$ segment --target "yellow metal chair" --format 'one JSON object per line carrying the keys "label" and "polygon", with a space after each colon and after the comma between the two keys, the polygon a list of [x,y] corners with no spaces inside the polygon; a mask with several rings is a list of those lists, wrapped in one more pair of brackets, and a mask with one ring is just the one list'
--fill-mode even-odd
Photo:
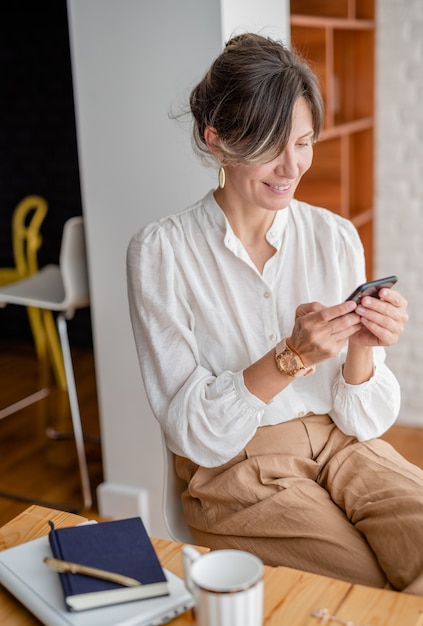
{"label": "yellow metal chair", "polygon": [[[15,267],[0,268],[0,285],[6,285],[10,284],[34,274],[38,271],[38,252],[42,244],[41,227],[47,213],[48,207],[46,200],[39,195],[31,195],[26,197],[17,205],[12,218],[12,242]],[[38,358],[45,359],[49,356],[50,360],[57,382],[61,389],[66,390],[66,378],[60,344],[52,314],[49,310],[42,313],[39,308],[27,307],[27,311]]]}

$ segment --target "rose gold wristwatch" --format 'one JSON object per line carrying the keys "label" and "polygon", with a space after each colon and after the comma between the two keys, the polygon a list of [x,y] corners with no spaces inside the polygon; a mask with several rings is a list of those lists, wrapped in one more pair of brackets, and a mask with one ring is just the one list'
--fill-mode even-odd
{"label": "rose gold wristwatch", "polygon": [[304,377],[312,374],[315,370],[315,366],[307,367],[305,366],[299,354],[297,353],[288,346],[284,337],[276,346],[275,351],[275,361],[280,372],[295,378],[300,377]]}

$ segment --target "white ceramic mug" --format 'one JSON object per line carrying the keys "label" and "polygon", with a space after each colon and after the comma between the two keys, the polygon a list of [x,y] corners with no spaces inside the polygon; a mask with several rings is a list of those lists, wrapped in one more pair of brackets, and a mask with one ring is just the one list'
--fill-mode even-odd
{"label": "white ceramic mug", "polygon": [[196,615],[199,626],[263,626],[263,563],[259,558],[250,553],[238,550],[215,550],[201,556],[192,546],[185,546],[182,550],[186,584],[193,594],[196,602]]}

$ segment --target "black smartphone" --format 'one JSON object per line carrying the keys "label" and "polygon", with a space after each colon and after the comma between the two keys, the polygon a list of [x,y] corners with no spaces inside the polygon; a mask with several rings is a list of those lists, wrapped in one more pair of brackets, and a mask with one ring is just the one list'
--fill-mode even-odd
{"label": "black smartphone", "polygon": [[362,297],[367,296],[378,297],[378,293],[380,289],[385,288],[391,288],[398,280],[397,276],[393,275],[388,277],[367,282],[357,287],[354,291],[346,300],[352,300],[359,304]]}

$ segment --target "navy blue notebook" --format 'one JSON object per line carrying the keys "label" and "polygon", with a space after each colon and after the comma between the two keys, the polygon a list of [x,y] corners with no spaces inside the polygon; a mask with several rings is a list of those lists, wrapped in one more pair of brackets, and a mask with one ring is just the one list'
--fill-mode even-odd
{"label": "navy blue notebook", "polygon": [[146,598],[168,595],[169,591],[166,576],[140,517],[126,519],[50,530],[49,540],[53,556],[59,559],[114,572],[139,580],[143,584],[133,587],[126,587],[94,577],[79,574],[59,573],[67,609],[73,611],[88,609]]}

